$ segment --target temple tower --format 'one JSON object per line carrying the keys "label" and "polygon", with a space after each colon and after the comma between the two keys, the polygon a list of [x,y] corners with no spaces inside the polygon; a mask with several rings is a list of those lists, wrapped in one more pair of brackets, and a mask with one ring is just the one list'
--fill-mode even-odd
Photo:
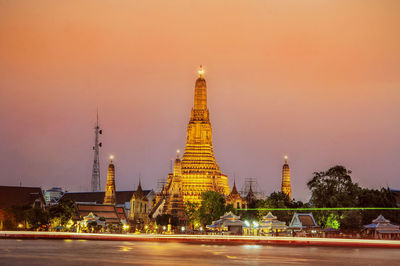
{"label": "temple tower", "polygon": [[184,201],[201,202],[201,193],[207,191],[217,191],[222,193],[227,196],[230,191],[228,184],[228,177],[221,172],[215,158],[212,143],[212,131],[207,104],[207,89],[206,82],[204,78],[204,71],[200,65],[199,76],[195,83],[194,102],[187,130],[187,136],[186,145],[181,164],[182,172],[182,192]]}
{"label": "temple tower", "polygon": [[289,196],[289,199],[291,199],[291,192],[290,173],[290,169],[288,163],[288,156],[285,156],[284,158],[285,160],[282,171],[282,184],[281,191]]}
{"label": "temple tower", "polygon": [[115,205],[116,203],[116,199],[115,180],[115,169],[112,159],[113,161],[113,157],[111,154],[110,159],[110,163],[108,167],[107,178],[105,193],[104,204],[110,204]]}

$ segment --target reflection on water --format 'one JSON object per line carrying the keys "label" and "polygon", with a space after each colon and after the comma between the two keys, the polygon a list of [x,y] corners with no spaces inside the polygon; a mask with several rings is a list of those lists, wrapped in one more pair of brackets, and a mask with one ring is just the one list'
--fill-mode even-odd
{"label": "reflection on water", "polygon": [[154,265],[218,265],[222,264],[237,265],[247,264],[252,265],[280,265],[284,264],[319,265],[393,265],[398,264],[400,257],[400,251],[396,249],[354,248],[322,247],[303,247],[248,245],[217,245],[191,244],[171,242],[143,242],[109,241],[55,240],[24,240],[0,239],[0,265],[92,265],[121,264]]}

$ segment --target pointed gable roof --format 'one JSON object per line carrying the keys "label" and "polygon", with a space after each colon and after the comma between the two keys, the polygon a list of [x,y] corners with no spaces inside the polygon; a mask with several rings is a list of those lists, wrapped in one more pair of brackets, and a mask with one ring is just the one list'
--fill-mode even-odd
{"label": "pointed gable roof", "polygon": [[309,228],[317,228],[318,226],[312,214],[313,213],[295,213],[290,223],[289,227],[296,228],[306,229]]}
{"label": "pointed gable roof", "polygon": [[235,181],[234,179],[234,184],[232,190],[230,194],[232,195],[235,194],[239,194],[236,187]]}
{"label": "pointed gable roof", "polygon": [[380,223],[381,224],[385,224],[390,223],[390,220],[386,219],[380,214],[377,218],[372,221],[372,223],[376,224]]}
{"label": "pointed gable roof", "polygon": [[265,216],[263,216],[263,220],[275,220],[278,218],[275,216],[270,212],[267,212],[269,213]]}

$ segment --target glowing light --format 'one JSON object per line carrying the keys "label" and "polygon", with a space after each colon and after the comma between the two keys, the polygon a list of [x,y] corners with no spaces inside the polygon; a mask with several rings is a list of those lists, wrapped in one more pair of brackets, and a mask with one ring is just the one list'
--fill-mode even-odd
{"label": "glowing light", "polygon": [[288,160],[288,156],[286,154],[284,157],[285,160]]}
{"label": "glowing light", "polygon": [[204,77],[203,76],[205,72],[202,66],[203,65],[200,65],[200,69],[198,71],[200,77]]}
{"label": "glowing light", "polygon": [[178,148],[176,151],[179,156],[180,151]]}
{"label": "glowing light", "polygon": [[200,227],[200,231],[203,231],[203,227]]}
{"label": "glowing light", "polygon": [[163,230],[166,230],[166,226],[163,226]]}
{"label": "glowing light", "polygon": [[18,224],[18,228],[23,228],[23,224],[19,223],[21,224]]}
{"label": "glowing light", "polygon": [[253,221],[253,224],[255,228],[258,228],[259,224],[257,223],[259,222]]}
{"label": "glowing light", "polygon": [[114,159],[114,155],[110,155],[109,158],[111,161]]}
{"label": "glowing light", "polygon": [[123,230],[126,230],[124,231],[129,230],[129,225],[125,224],[124,226],[123,224]]}
{"label": "glowing light", "polygon": [[246,220],[244,221],[245,225],[249,227],[250,225],[249,221]]}
{"label": "glowing light", "polygon": [[185,229],[185,228],[183,225],[181,229],[182,231],[182,233]]}

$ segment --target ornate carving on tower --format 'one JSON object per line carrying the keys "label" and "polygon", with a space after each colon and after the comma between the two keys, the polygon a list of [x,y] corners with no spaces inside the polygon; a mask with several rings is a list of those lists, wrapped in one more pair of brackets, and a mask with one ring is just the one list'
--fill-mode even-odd
{"label": "ornate carving on tower", "polygon": [[207,107],[207,89],[206,82],[204,78],[204,70],[200,66],[199,76],[195,84],[194,105],[191,111],[191,115],[187,130],[187,138],[185,150],[182,159],[182,192],[184,201],[196,202],[200,203],[201,199],[201,193],[207,191],[217,191],[222,193],[228,195],[230,191],[228,184],[228,180],[227,176],[222,174],[216,161],[214,154],[212,142],[212,130],[209,115],[209,111]]}
{"label": "ornate carving on tower", "polygon": [[290,169],[288,163],[288,158],[286,155],[285,158],[284,156],[285,162],[282,169],[282,186],[281,191],[289,196],[289,199],[291,199],[291,192],[290,173]]}
{"label": "ornate carving on tower", "polygon": [[113,161],[113,156],[110,156],[110,163],[108,167],[107,178],[105,193],[104,204],[110,204],[115,205],[116,203],[115,183],[115,169],[112,159]]}
{"label": "ornate carving on tower", "polygon": [[164,191],[165,197],[165,201],[163,213],[178,217],[182,224],[186,219],[184,212],[184,205],[182,191],[182,167],[181,160],[179,156],[179,149],[177,153],[177,158],[175,159],[173,173],[168,176],[168,181],[165,187]]}

